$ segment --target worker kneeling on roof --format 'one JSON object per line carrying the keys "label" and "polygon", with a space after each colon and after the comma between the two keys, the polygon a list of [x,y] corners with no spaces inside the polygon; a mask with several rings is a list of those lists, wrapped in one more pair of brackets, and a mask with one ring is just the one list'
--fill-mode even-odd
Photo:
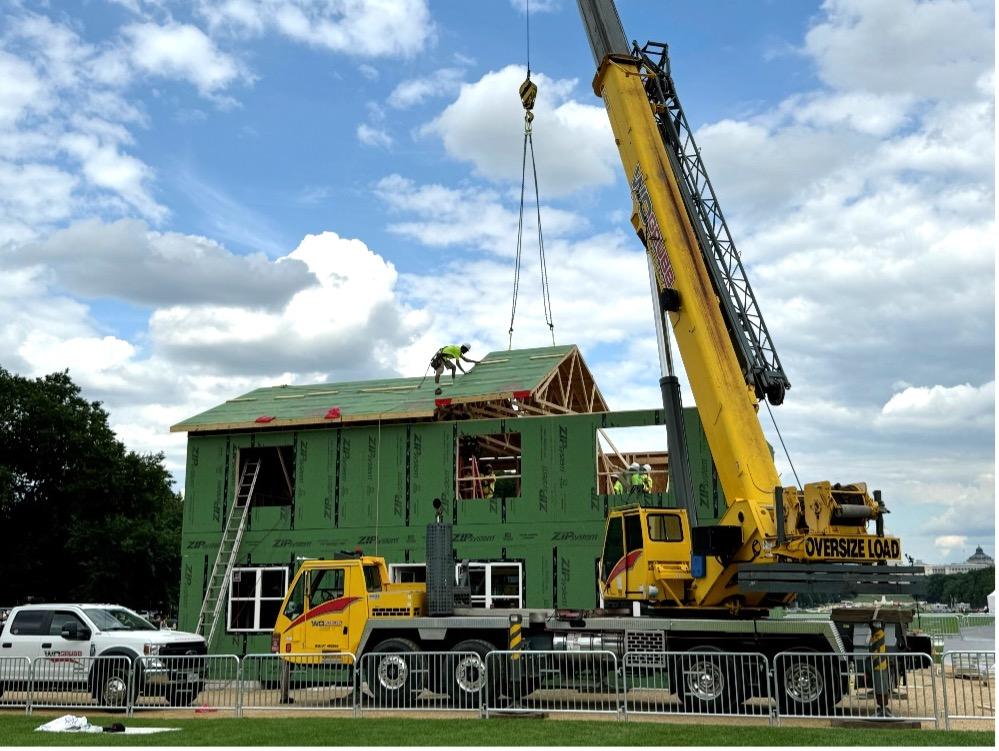
{"label": "worker kneeling on roof", "polygon": [[443,393],[439,387],[440,377],[445,367],[450,370],[453,383],[456,373],[456,368],[461,369],[462,373],[466,373],[461,363],[462,360],[476,365],[478,361],[464,356],[470,349],[470,344],[464,343],[460,345],[447,345],[437,350],[430,363],[430,367],[434,369],[436,390],[435,395]]}

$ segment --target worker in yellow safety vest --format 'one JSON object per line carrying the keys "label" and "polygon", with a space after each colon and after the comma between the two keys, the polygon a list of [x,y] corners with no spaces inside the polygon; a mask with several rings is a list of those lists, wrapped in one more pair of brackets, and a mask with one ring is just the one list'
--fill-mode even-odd
{"label": "worker in yellow safety vest", "polygon": [[440,395],[442,391],[439,385],[441,375],[446,366],[450,371],[453,383],[456,373],[455,368],[461,369],[462,373],[466,373],[460,361],[476,364],[480,361],[469,358],[465,355],[470,349],[470,344],[464,343],[460,345],[447,345],[440,348],[431,359],[430,366],[434,371],[435,377],[435,394]]}
{"label": "worker in yellow safety vest", "polygon": [[643,480],[644,492],[650,494],[653,492],[653,481],[651,477],[651,465],[647,463],[643,465],[643,471],[642,476]]}
{"label": "worker in yellow safety vest", "polygon": [[612,487],[612,494],[617,495],[624,495],[624,488],[617,473],[611,473]]}
{"label": "worker in yellow safety vest", "polygon": [[496,477],[491,464],[487,464],[485,467],[485,472],[481,480],[482,496],[485,499],[490,499],[494,497],[496,482]]}
{"label": "worker in yellow safety vest", "polygon": [[629,494],[633,495],[638,494],[642,494],[646,491],[641,467],[638,463],[633,463],[628,467],[629,475]]}

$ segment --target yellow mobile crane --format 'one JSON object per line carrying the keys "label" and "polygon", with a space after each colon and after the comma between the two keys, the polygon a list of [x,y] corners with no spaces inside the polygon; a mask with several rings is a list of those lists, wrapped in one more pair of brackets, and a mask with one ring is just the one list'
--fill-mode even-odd
{"label": "yellow mobile crane", "polygon": [[[601,588],[606,601],[638,601],[653,607],[753,609],[791,601],[799,591],[852,592],[910,592],[919,569],[884,565],[902,556],[899,539],[885,535],[883,519],[887,512],[879,492],[869,493],[866,484],[820,482],[783,488],[757,414],[762,399],[779,406],[790,386],[761,313],[676,92],[665,43],[629,44],[612,0],[578,0],[597,67],[593,91],[603,98],[633,198],[632,222],[647,251],[662,372],[661,385],[667,418],[673,485],[684,509],[665,518],[659,509],[632,508],[611,512],[606,529]],[[669,331],[674,335],[729,508],[718,525],[698,526],[687,473],[678,384],[670,354]]]}
{"label": "yellow mobile crane", "polygon": [[[451,525],[443,522],[443,505],[436,500],[437,521],[427,526],[426,583],[390,584],[384,559],[358,554],[304,562],[289,586],[272,634],[272,651],[281,654],[289,671],[297,665],[357,658],[362,666],[364,682],[377,701],[404,707],[425,687],[447,691],[467,705],[483,696],[486,653],[498,649],[631,652],[684,652],[686,660],[670,663],[669,686],[689,708],[703,712],[769,693],[766,670],[717,653],[757,653],[769,658],[783,652],[835,653],[839,659],[777,662],[777,702],[800,715],[830,710],[850,683],[855,624],[870,623],[878,650],[885,644],[884,623],[894,624],[893,650],[926,653],[930,640],[907,631],[913,615],[904,609],[864,608],[834,610],[830,620],[796,621],[769,620],[767,607],[792,600],[800,592],[911,592],[918,568],[886,565],[901,555],[899,540],[884,533],[885,505],[861,483],[783,487],[756,414],[761,399],[780,404],[789,384],[762,318],[675,92],[665,44],[628,45],[612,0],[578,0],[598,68],[593,89],[604,99],[634,199],[633,223],[647,250],[655,309],[673,486],[681,508],[624,507],[609,511],[600,563],[599,587],[606,607],[591,611],[524,609],[496,611],[470,607],[468,587],[456,582]],[[729,507],[718,525],[698,525],[687,473],[678,387],[666,336],[674,332]],[[525,657],[518,670],[503,672],[503,681],[535,681],[553,666]],[[423,651],[453,651],[453,660],[419,661]],[[884,683],[875,692],[886,697]]]}

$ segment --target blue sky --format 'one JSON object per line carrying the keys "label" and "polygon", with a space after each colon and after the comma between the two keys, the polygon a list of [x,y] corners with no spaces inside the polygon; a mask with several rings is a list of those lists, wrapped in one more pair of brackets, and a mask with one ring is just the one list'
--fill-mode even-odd
{"label": "blue sky", "polygon": [[[169,424],[260,385],[422,373],[427,357],[443,340],[470,339],[478,353],[507,346],[523,116],[516,93],[525,61],[523,0],[469,2],[421,0],[93,0],[75,5],[5,1],[0,22],[0,348],[0,366],[29,376],[67,367],[88,396],[104,402],[123,441],[139,451],[163,451],[178,482],[183,480],[184,437],[167,433]],[[979,544],[994,552],[994,10],[985,0],[859,0],[655,3],[620,0],[619,9],[628,37],[670,43],[673,76],[793,387],[777,415],[802,479],[865,480],[885,491],[895,530],[916,556],[937,562],[964,559]],[[533,1],[531,67],[540,88],[534,131],[558,341],[578,343],[613,409],[657,406],[657,361],[642,251],[629,227],[630,200],[602,105],[589,88],[595,68],[573,0]],[[544,345],[537,265],[528,244],[514,346]]]}

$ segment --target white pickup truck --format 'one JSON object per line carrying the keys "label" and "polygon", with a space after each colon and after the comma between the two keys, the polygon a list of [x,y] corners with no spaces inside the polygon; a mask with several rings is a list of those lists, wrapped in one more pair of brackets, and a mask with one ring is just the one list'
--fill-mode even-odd
{"label": "white pickup truck", "polygon": [[[38,604],[13,607],[0,632],[0,693],[26,689],[29,677],[26,660],[5,658],[30,658],[33,663],[32,683],[35,691],[87,690],[99,704],[109,706],[125,706],[129,694],[164,695],[172,705],[191,703],[202,688],[206,643],[202,636],[192,633],[159,629],[136,613],[121,606],[106,604]],[[137,663],[138,656],[151,658]],[[133,680],[132,670],[139,670]]]}

